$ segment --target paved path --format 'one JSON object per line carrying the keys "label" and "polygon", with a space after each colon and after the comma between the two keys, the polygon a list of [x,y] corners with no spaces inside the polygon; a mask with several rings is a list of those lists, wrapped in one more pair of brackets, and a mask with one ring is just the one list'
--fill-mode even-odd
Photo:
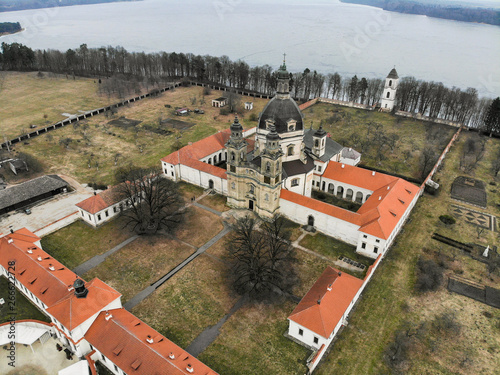
{"label": "paved path", "polygon": [[230,232],[230,228],[225,226],[223,230],[218,233],[218,234],[208,241],[195,252],[181,263],[161,278],[152,284],[148,287],[137,294],[131,299],[126,303],[122,306],[129,311],[155,291],[160,286],[188,264],[197,257],[203,253],[209,248],[223,237]]}
{"label": "paved path", "polygon": [[220,333],[220,329],[225,322],[237,311],[240,309],[246,300],[246,294],[240,298],[226,315],[216,324],[206,329],[194,339],[192,343],[188,347],[186,351],[195,357],[197,357],[201,353],[217,338]]}
{"label": "paved path", "polygon": [[197,202],[194,202],[193,205],[215,214],[219,216],[223,215],[221,214],[223,213],[207,206],[201,204]]}
{"label": "paved path", "polygon": [[134,235],[105,253],[94,257],[73,269],[73,272],[80,276],[81,276],[93,268],[96,267],[103,262],[110,256],[125,246],[137,239],[139,237],[136,235]]}

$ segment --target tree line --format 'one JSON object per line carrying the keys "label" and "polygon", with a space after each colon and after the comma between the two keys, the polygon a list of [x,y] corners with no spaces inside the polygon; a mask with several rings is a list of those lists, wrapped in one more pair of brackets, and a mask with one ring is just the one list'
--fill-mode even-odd
{"label": "tree line", "polygon": [[8,34],[17,32],[22,30],[21,26],[19,22],[3,22],[1,23],[0,24],[0,35],[6,33]]}
{"label": "tree line", "polygon": [[[119,87],[121,93],[136,91],[139,82],[147,88],[159,86],[170,80],[188,79],[256,92],[268,95],[274,94],[277,84],[277,73],[269,64],[251,67],[242,60],[233,61],[227,56],[216,57],[207,55],[203,56],[190,53],[162,52],[151,53],[137,52],[129,52],[121,46],[113,47],[89,48],[85,43],[75,49],[69,49],[64,52],[57,50],[35,50],[18,43],[2,43],[2,50],[0,54],[0,70],[41,71],[82,76],[113,78],[115,84],[105,89],[108,94],[114,93],[114,88]],[[396,98],[397,108],[412,113],[417,113],[434,118],[459,122],[478,128],[482,126],[485,115],[491,104],[491,99],[478,97],[477,89],[469,88],[465,90],[454,87],[450,89],[441,83],[418,80],[413,77],[403,77],[400,82]],[[384,88],[384,80],[378,78],[368,79],[364,77],[344,77],[337,73],[322,74],[306,68],[303,72],[290,73],[291,95],[300,100],[308,100],[315,97],[323,97],[373,106],[379,102]]]}
{"label": "tree line", "polygon": [[139,1],[137,0],[12,0],[8,2],[3,1],[0,5],[0,12],[19,11],[19,10],[34,9],[56,7],[62,6],[81,5],[91,4],[106,3],[121,1]]}
{"label": "tree line", "polygon": [[494,25],[500,25],[500,11],[495,9],[491,9],[476,7],[471,7],[452,5],[441,5],[429,3],[424,4],[420,1],[396,0],[342,0],[343,2],[350,3],[360,4],[379,7],[385,10],[408,14],[423,15],[432,17],[467,22],[471,22],[484,23]]}

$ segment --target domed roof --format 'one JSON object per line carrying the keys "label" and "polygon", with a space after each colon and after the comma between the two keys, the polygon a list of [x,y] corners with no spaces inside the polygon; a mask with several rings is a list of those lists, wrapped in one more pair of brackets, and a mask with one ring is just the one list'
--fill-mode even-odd
{"label": "domed roof", "polygon": [[281,134],[288,131],[288,121],[292,119],[296,121],[296,125],[295,130],[303,130],[303,116],[296,102],[291,98],[283,98],[273,97],[266,106],[261,114],[259,121],[259,129],[266,129],[266,121],[269,119],[274,120],[274,124],[276,128],[277,133]]}
{"label": "domed roof", "polygon": [[234,120],[234,121],[230,127],[231,131],[243,131],[243,128],[240,122],[239,121],[238,117],[236,116]]}

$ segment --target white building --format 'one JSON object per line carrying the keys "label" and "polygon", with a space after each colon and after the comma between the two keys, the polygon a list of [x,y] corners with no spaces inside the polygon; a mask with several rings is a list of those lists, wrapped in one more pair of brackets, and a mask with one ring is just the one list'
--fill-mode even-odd
{"label": "white building", "polygon": [[386,79],[384,88],[381,100],[381,109],[385,111],[392,111],[395,105],[396,94],[399,83],[399,77],[395,68],[393,68],[390,72]]}
{"label": "white building", "polygon": [[107,367],[113,374],[120,375],[183,374],[216,375],[215,372],[130,313],[122,308],[121,294],[97,278],[86,282],[49,255],[41,248],[40,238],[26,229],[21,229],[0,238],[0,275],[5,277],[28,299],[52,320],[47,328],[52,334],[56,335],[65,348],[79,357],[86,357],[88,364],[88,374],[96,374],[95,362],[98,361]]}
{"label": "white building", "polygon": [[80,216],[84,221],[93,226],[97,227],[105,223],[120,214],[121,210],[128,207],[127,200],[119,198],[119,185],[118,185],[98,193],[94,193],[94,195],[76,204],[79,210]]}

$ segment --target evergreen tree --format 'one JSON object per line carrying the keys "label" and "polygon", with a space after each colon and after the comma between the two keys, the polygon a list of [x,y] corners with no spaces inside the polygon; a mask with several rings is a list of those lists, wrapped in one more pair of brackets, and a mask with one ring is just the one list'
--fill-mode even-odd
{"label": "evergreen tree", "polygon": [[500,97],[493,100],[487,113],[484,120],[484,128],[490,135],[493,133],[500,134]]}

